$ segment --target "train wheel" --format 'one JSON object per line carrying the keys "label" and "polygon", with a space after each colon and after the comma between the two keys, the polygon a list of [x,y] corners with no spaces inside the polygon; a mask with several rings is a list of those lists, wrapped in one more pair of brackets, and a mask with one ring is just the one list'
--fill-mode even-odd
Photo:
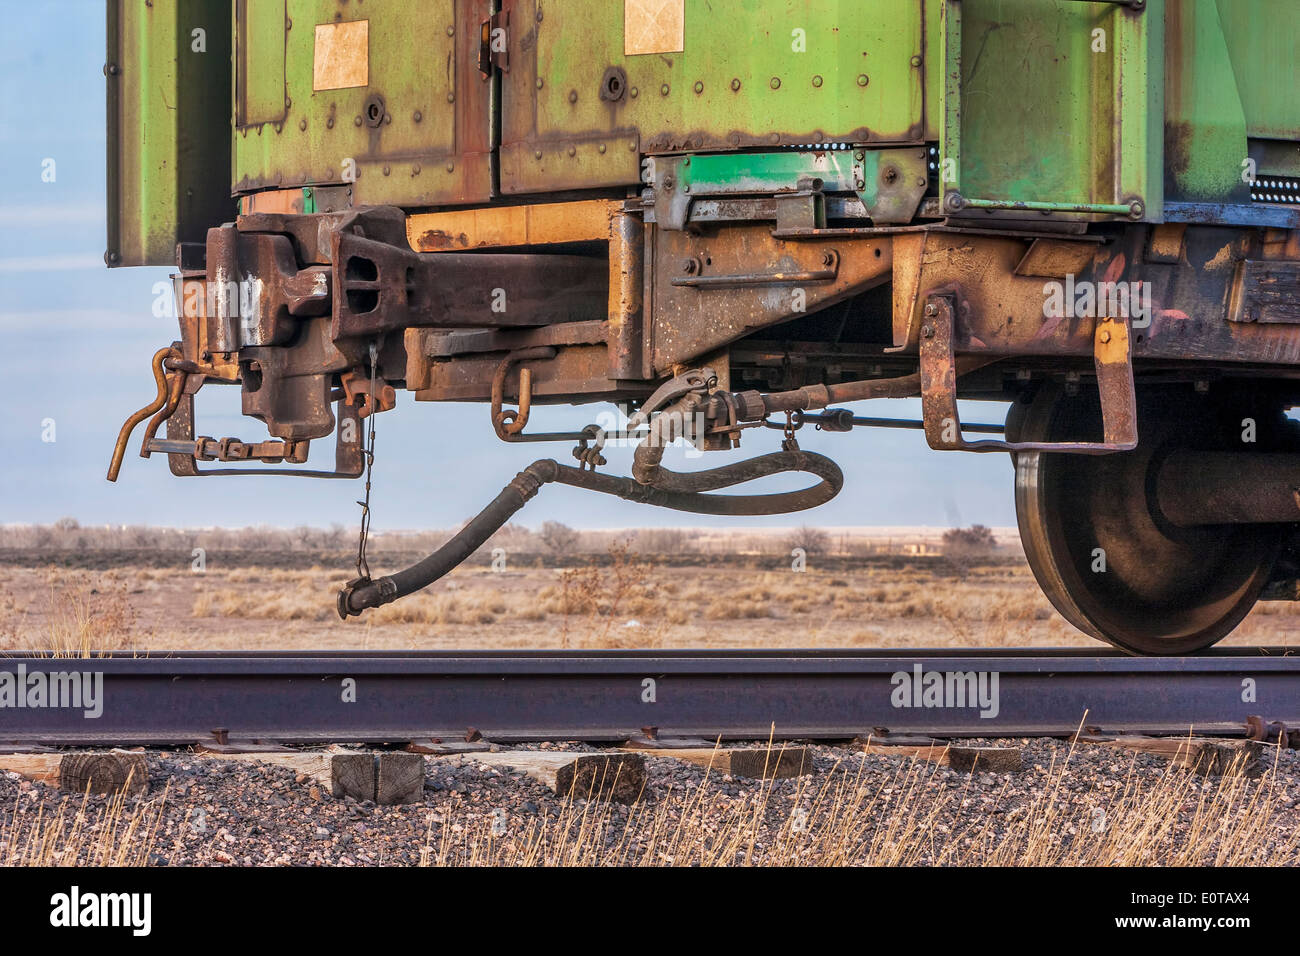
{"label": "train wheel", "polygon": [[[1285,525],[1269,524],[1176,526],[1165,519],[1156,503],[1156,478],[1163,461],[1174,451],[1239,451],[1242,403],[1195,394],[1189,389],[1155,388],[1139,394],[1139,448],[1131,452],[1097,456],[1037,452],[1015,454],[1015,498],[1019,529],[1027,559],[1042,590],[1059,612],[1080,630],[1134,654],[1187,654],[1209,647],[1230,632],[1251,609],[1268,580],[1288,529]],[[1027,404],[1017,405],[1008,420],[1008,434],[1022,441],[1100,440],[1100,409],[1096,393],[1070,396],[1061,388],[1045,387]]]}

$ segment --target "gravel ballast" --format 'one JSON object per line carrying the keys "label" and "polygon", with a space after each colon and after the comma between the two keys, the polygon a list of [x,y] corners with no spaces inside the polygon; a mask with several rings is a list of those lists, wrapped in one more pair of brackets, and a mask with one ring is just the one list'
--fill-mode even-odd
{"label": "gravel ballast", "polygon": [[[811,745],[814,773],[781,781],[735,778],[648,752],[645,796],[630,804],[562,797],[522,773],[478,763],[473,754],[426,760],[423,801],[394,807],[331,797],[328,787],[292,769],[181,752],[148,752],[149,795],[127,798],[124,815],[141,814],[142,831],[156,823],[146,859],[150,865],[292,865],[351,866],[462,863],[708,864],[713,863],[985,863],[990,862],[1297,863],[1300,755],[1266,744],[1260,776],[1206,778],[1172,766],[1162,757],[1052,739],[1001,739],[970,743],[1021,748],[1025,769],[1016,773],[963,772],[928,762]],[[88,833],[103,822],[110,798],[74,795],[12,773],[0,773],[0,860],[11,858],[43,806],[45,820],[62,805],[70,816],[85,804]],[[545,749],[587,751],[589,746],[548,744]]]}

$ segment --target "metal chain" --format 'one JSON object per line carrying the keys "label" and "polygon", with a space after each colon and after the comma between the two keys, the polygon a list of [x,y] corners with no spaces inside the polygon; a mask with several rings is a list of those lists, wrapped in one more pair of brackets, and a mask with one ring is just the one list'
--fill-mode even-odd
{"label": "metal chain", "polygon": [[362,509],[357,560],[357,570],[359,579],[370,581],[370,573],[366,556],[369,529],[371,516],[370,501],[375,442],[375,390],[378,348],[378,343],[373,341],[369,345],[370,369],[370,385],[366,400],[367,409],[366,422],[367,431],[365,496],[363,501],[356,502]]}

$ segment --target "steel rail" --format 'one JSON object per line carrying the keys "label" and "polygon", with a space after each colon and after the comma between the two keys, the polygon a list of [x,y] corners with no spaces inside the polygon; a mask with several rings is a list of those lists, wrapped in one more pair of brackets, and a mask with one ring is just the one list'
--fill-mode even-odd
{"label": "steel rail", "polygon": [[[1142,658],[1101,650],[989,649],[586,651],[156,653],[145,657],[76,658],[18,655],[0,658],[0,741],[68,745],[186,744],[212,740],[213,735],[284,742],[402,742],[418,738],[460,739],[472,728],[490,740],[620,740],[655,727],[660,735],[734,739],[837,739],[887,731],[956,736],[1068,735],[1084,722],[1092,728],[1148,733],[1243,733],[1248,715],[1300,726],[1300,648],[1221,648],[1196,657]],[[923,691],[936,671],[952,694],[938,706]],[[68,692],[83,680],[96,700],[55,699],[51,687]],[[957,687],[984,689],[984,702],[958,699]],[[46,701],[80,706],[33,706],[36,685],[47,687]],[[902,687],[922,687],[921,699],[903,707]]]}

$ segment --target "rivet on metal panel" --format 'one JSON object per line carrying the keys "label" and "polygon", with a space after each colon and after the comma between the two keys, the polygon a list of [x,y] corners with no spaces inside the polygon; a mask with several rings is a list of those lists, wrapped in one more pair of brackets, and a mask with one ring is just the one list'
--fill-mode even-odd
{"label": "rivet on metal panel", "polygon": [[866,74],[860,74],[857,78],[857,83],[860,87],[864,87],[868,85],[869,79]]}

